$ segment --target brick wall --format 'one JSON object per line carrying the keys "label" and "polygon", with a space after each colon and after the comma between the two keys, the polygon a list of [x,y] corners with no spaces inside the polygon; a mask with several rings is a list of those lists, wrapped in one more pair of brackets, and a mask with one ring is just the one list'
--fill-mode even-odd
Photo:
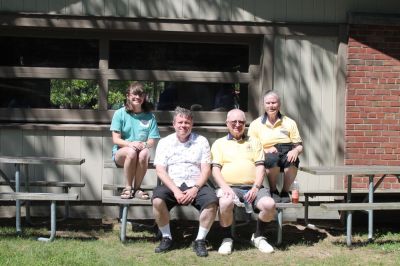
{"label": "brick wall", "polygon": [[[348,48],[347,78],[345,136],[345,165],[393,165],[400,166],[400,45],[400,26],[350,25]],[[396,178],[388,178],[382,187],[389,189],[400,189],[400,184]],[[361,177],[353,180],[353,187],[365,188],[369,179]]]}

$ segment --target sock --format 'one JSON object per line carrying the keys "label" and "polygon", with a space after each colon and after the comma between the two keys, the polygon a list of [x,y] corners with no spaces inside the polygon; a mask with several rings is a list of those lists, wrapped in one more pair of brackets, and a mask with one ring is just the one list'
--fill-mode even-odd
{"label": "sock", "polygon": [[222,227],[221,225],[221,230],[223,232],[221,232],[223,240],[225,238],[233,238],[231,232],[231,226],[226,227]]}
{"label": "sock", "polygon": [[165,237],[171,238],[169,239],[172,239],[171,230],[170,232],[170,227],[169,223],[164,226],[162,227],[159,227],[160,232],[161,231],[163,239]]}
{"label": "sock", "polygon": [[209,231],[209,230],[205,228],[200,226],[199,229],[198,234],[196,238],[196,240],[204,240],[206,237]]}
{"label": "sock", "polygon": [[265,231],[267,224],[267,222],[264,222],[259,219],[257,220],[256,231],[254,235],[255,238],[261,236],[262,236]]}

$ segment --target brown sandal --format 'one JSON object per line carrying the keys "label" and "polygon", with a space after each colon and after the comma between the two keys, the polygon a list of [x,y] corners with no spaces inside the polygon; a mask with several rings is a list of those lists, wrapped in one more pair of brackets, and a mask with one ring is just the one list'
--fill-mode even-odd
{"label": "brown sandal", "polygon": [[122,191],[120,197],[121,195],[121,199],[132,199],[133,197],[133,193],[132,188],[128,187],[125,187]]}
{"label": "brown sandal", "polygon": [[144,200],[148,200],[150,198],[148,194],[149,193],[142,191],[140,188],[136,190],[133,195],[134,198]]}

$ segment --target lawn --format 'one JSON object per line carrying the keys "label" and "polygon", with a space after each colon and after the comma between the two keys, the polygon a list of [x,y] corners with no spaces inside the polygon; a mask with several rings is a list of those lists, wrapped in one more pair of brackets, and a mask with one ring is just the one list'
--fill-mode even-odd
{"label": "lawn", "polygon": [[[320,229],[316,230],[307,229],[299,224],[289,224],[284,226],[283,244],[272,254],[262,254],[246,242],[235,242],[234,251],[230,256],[218,255],[217,250],[221,240],[218,235],[218,224],[214,225],[209,235],[209,258],[200,258],[195,255],[190,246],[192,241],[196,234],[196,223],[174,221],[172,225],[175,243],[175,250],[164,254],[155,254],[154,249],[159,242],[155,240],[154,233],[147,227],[134,226],[135,231],[129,230],[127,243],[123,244],[119,241],[119,229],[117,221],[93,220],[89,221],[77,220],[60,223],[57,229],[57,239],[51,243],[40,242],[35,239],[40,236],[48,236],[50,230],[45,226],[29,227],[25,225],[22,236],[15,236],[14,220],[5,220],[0,223],[0,265],[323,265],[400,265],[400,233],[398,228],[387,228],[377,231],[375,242],[367,243],[366,228],[355,228],[352,248],[346,248],[344,231],[337,222],[317,224]],[[252,226],[239,228],[238,233],[242,239],[249,239]],[[266,234],[272,244],[275,240],[275,231],[272,225]],[[151,225],[151,220],[146,222]]]}

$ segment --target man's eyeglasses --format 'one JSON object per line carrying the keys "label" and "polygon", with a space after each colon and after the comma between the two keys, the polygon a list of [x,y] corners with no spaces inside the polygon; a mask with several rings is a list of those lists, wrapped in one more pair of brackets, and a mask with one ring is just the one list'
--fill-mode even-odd
{"label": "man's eyeglasses", "polygon": [[239,120],[236,120],[232,121],[228,121],[228,122],[231,126],[235,126],[238,125],[243,126],[245,123],[245,121]]}

